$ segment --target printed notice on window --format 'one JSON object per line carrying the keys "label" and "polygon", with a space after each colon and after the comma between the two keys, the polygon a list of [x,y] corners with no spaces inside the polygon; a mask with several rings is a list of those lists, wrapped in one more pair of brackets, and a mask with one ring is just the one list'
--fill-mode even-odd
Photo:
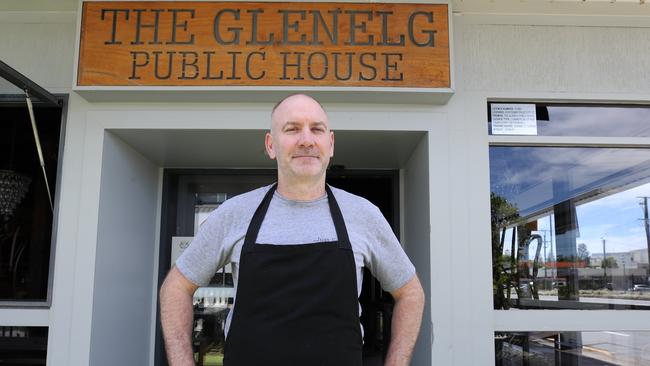
{"label": "printed notice on window", "polygon": [[537,121],[535,108],[535,104],[491,104],[491,133],[494,135],[537,135]]}

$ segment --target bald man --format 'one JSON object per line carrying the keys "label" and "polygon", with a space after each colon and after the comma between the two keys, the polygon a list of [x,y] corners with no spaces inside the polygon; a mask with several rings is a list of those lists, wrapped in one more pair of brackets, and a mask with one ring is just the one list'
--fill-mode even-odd
{"label": "bald man", "polygon": [[408,366],[419,330],[424,302],[424,295],[414,268],[380,211],[367,200],[325,184],[326,170],[334,151],[334,134],[330,129],[328,116],[318,101],[304,94],[293,94],[278,102],[271,113],[271,128],[265,137],[265,147],[270,158],[277,161],[277,183],[231,198],[212,213],[166,277],[160,291],[161,319],[169,365],[194,365],[191,341],[192,295],[198,287],[207,285],[217,270],[230,262],[235,288],[235,303],[226,320],[224,366],[362,366],[362,336],[359,301],[364,267],[368,268],[395,300],[392,322],[392,334],[385,366]]}

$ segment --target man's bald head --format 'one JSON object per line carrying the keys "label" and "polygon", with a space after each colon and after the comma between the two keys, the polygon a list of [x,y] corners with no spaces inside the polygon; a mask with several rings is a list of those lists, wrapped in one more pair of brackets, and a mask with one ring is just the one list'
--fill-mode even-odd
{"label": "man's bald head", "polygon": [[276,103],[272,109],[271,114],[271,133],[278,124],[281,124],[286,121],[278,120],[278,114],[285,115],[285,109],[291,108],[295,105],[303,105],[306,103],[312,105],[312,108],[320,109],[320,112],[324,115],[327,123],[327,115],[321,103],[312,97],[306,94],[300,93],[295,93],[287,96],[282,99]]}

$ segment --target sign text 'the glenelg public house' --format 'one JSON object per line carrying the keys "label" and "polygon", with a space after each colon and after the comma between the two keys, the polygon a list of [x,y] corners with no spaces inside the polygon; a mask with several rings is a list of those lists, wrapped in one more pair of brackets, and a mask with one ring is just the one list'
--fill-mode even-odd
{"label": "sign text 'the glenelg public house'", "polygon": [[224,86],[228,85],[271,86],[353,86],[450,88],[448,20],[447,5],[430,4],[340,3],[203,2],[84,2],[78,74],[78,86]]}

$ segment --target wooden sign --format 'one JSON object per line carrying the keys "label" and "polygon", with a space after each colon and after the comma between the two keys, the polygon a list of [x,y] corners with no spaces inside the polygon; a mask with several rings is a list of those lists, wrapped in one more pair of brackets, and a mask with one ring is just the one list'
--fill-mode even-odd
{"label": "wooden sign", "polygon": [[429,4],[259,2],[84,2],[79,55],[78,86],[338,86],[450,88],[448,18],[447,5]]}

